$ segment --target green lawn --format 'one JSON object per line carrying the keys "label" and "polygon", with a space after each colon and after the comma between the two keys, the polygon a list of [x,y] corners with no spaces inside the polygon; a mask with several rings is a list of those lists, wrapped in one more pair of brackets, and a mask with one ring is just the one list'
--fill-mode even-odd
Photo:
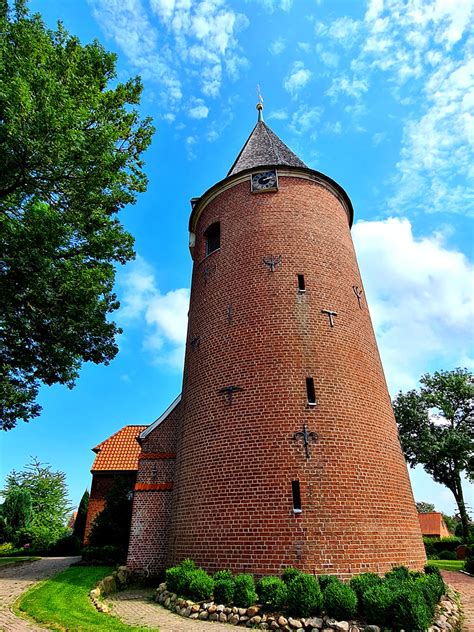
{"label": "green lawn", "polygon": [[50,629],[71,632],[91,632],[95,631],[106,632],[151,632],[151,628],[128,626],[111,615],[97,612],[87,594],[95,585],[98,580],[111,573],[112,567],[75,566],[69,568],[50,579],[34,586],[23,595],[17,603],[15,607],[17,614],[24,613],[39,623],[47,625]]}
{"label": "green lawn", "polygon": [[41,559],[40,557],[24,556],[26,557],[0,557],[0,566],[13,565],[17,563],[31,561],[33,561]]}
{"label": "green lawn", "polygon": [[438,566],[440,569],[456,571],[458,570],[462,570],[464,566],[464,560],[428,560],[428,564]]}

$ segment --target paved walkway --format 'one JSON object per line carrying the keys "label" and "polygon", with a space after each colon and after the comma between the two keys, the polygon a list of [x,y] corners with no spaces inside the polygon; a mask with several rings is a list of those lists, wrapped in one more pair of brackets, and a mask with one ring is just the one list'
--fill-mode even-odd
{"label": "paved walkway", "polygon": [[465,619],[463,629],[467,632],[474,632],[474,577],[457,572],[442,570],[441,572],[444,580],[458,592],[460,593]]}
{"label": "paved walkway", "polygon": [[0,568],[0,630],[7,632],[45,632],[43,628],[16,617],[10,609],[16,599],[33,584],[49,577],[68,567],[72,563],[79,560],[79,557],[56,557],[54,558],[46,558],[36,561]]}
{"label": "paved walkway", "polygon": [[172,613],[151,600],[156,589],[131,589],[110,595],[108,600],[112,613],[118,616],[121,620],[130,625],[147,626],[154,629],[159,628],[160,632],[230,632],[231,626],[222,623],[191,620]]}

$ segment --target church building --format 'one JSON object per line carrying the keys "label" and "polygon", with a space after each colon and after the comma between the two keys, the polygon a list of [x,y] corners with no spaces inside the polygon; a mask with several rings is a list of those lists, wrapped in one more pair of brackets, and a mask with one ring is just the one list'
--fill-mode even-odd
{"label": "church building", "polygon": [[343,188],[329,177],[306,166],[264,122],[260,103],[257,123],[226,176],[192,202],[189,229],[193,272],[182,392],[160,417],[137,436],[140,449],[133,499],[133,513],[127,565],[140,573],[155,574],[187,557],[210,572],[225,568],[257,575],[277,574],[289,564],[309,573],[336,574],[343,578],[368,571],[383,573],[396,564],[421,569],[426,560],[418,518],[350,232],[353,219],[352,203]]}

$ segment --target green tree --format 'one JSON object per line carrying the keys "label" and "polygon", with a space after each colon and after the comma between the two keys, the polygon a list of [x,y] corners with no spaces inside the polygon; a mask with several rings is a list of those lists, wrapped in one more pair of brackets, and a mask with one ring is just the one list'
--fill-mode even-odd
{"label": "green tree", "polygon": [[78,538],[81,543],[83,542],[84,538],[88,508],[90,496],[88,490],[85,490],[80,502],[77,513],[76,519],[74,525],[73,531],[73,535]]}
{"label": "green tree", "polygon": [[18,545],[18,535],[30,526],[32,519],[32,500],[31,495],[27,489],[17,488],[12,488],[7,494],[4,502],[2,506],[2,516],[5,522],[5,535],[7,540],[12,542]]}
{"label": "green tree", "polygon": [[66,526],[71,507],[68,498],[68,493],[64,473],[59,471],[53,471],[50,465],[41,463],[34,457],[23,470],[18,472],[14,470],[7,476],[5,489],[3,493],[6,498],[13,492],[20,490],[29,492],[31,498],[32,516],[29,524],[23,534],[24,539],[30,539],[36,548],[45,548],[66,534]]}
{"label": "green tree", "polygon": [[416,508],[419,514],[420,513],[425,513],[436,512],[434,504],[429,503],[422,501],[418,502],[416,502]]}
{"label": "green tree", "polygon": [[421,464],[425,470],[437,482],[444,484],[453,494],[457,504],[462,525],[464,537],[467,541],[469,520],[461,482],[463,473],[471,480],[474,476],[474,384],[473,375],[466,369],[457,368],[451,371],[442,371],[423,375],[420,381],[422,387],[418,390],[412,390],[404,394],[400,392],[393,404],[403,451],[408,462],[411,467]]}
{"label": "green tree", "polygon": [[104,509],[96,517],[92,525],[89,540],[90,545],[99,547],[109,545],[119,547],[125,556],[127,551],[130,533],[132,513],[132,486],[131,479],[125,476],[117,475],[112,486],[105,499],[106,501]]}
{"label": "green tree", "polygon": [[40,384],[62,383],[72,388],[83,362],[108,363],[117,353],[116,335],[121,332],[109,315],[120,306],[113,291],[116,263],[122,264],[134,257],[132,236],[124,230],[116,214],[125,205],[134,203],[138,193],[146,190],[147,179],[143,171],[142,155],[150,143],[154,129],[149,118],[141,119],[136,108],[140,101],[142,86],[138,77],[123,83],[116,83],[116,57],[96,42],[82,46],[77,38],[68,34],[59,22],[56,30],[48,30],[39,15],[30,15],[25,1],[17,1],[12,9],[6,0],[0,0],[0,294],[0,427],[9,430],[20,419],[27,421],[39,414],[40,408],[35,401]]}

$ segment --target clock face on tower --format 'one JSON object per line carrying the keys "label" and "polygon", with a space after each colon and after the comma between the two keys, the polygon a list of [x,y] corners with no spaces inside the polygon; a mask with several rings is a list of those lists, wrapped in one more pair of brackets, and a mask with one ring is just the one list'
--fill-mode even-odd
{"label": "clock face on tower", "polygon": [[276,170],[272,170],[268,171],[255,173],[251,175],[251,191],[255,193],[260,192],[274,191],[278,190],[278,180]]}

